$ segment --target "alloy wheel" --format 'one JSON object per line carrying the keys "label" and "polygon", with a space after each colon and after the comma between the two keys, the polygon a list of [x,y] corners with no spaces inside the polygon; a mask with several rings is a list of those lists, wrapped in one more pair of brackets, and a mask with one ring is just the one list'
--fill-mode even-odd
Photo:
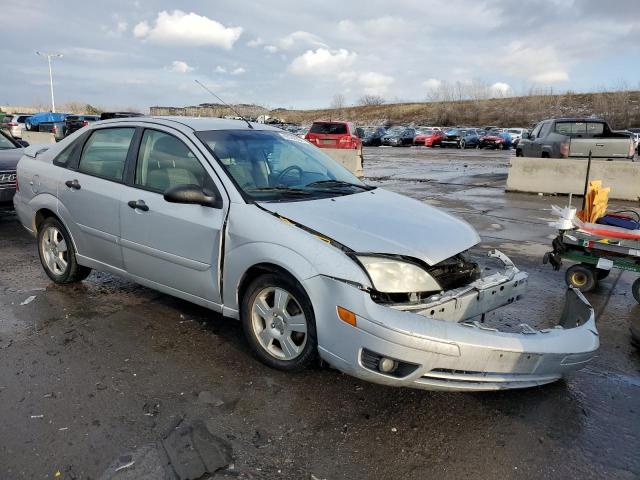
{"label": "alloy wheel", "polygon": [[44,261],[48,269],[54,274],[59,276],[64,274],[67,269],[68,263],[68,248],[62,232],[53,226],[48,226],[43,233],[41,247]]}

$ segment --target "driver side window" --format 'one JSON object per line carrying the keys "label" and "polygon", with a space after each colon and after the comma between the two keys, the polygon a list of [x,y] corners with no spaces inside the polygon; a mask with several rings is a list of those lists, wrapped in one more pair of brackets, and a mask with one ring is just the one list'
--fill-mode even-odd
{"label": "driver side window", "polygon": [[137,160],[135,179],[135,184],[146,189],[160,193],[178,185],[195,185],[203,189],[213,189],[213,183],[204,168],[189,148],[179,139],[169,134],[160,131],[147,129],[143,133]]}
{"label": "driver side window", "polygon": [[542,127],[543,123],[542,122],[537,125],[536,126],[533,131],[532,131],[530,136],[531,140],[536,140],[534,139],[538,138],[540,131]]}

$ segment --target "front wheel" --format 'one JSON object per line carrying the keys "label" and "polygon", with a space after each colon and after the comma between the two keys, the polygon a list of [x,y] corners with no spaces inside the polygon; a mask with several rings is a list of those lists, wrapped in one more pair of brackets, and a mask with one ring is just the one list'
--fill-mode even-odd
{"label": "front wheel", "polygon": [[66,284],[79,282],[85,279],[91,273],[91,269],[78,264],[74,248],[70,237],[67,231],[60,221],[55,218],[50,217],[45,220],[39,228],[37,236],[38,240],[38,248],[40,260],[45,272],[51,280],[58,284]]}
{"label": "front wheel", "polygon": [[640,303],[640,278],[637,278],[632,285],[632,293],[635,300],[639,303]]}
{"label": "front wheel", "polygon": [[269,366],[284,371],[298,371],[308,366],[315,360],[317,353],[317,341],[313,308],[307,294],[297,282],[285,276],[274,274],[265,274],[255,279],[249,286],[243,296],[240,314],[244,332],[250,346],[260,361]]}

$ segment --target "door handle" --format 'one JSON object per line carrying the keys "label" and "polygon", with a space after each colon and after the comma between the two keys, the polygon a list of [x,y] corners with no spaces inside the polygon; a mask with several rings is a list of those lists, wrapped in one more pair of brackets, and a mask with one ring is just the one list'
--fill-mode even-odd
{"label": "door handle", "polygon": [[67,180],[65,183],[66,186],[72,189],[78,190],[82,187],[81,186],[78,180],[76,179],[72,180]]}
{"label": "door handle", "polygon": [[149,208],[143,200],[133,200],[128,202],[128,205],[130,208],[140,210],[145,212],[149,210]]}

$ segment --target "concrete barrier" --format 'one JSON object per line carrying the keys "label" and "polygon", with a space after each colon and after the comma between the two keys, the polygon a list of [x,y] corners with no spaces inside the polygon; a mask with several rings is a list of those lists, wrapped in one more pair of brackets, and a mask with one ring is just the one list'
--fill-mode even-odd
{"label": "concrete barrier", "polygon": [[362,149],[344,149],[322,148],[322,151],[341,164],[357,176],[363,176],[363,160]]}
{"label": "concrete barrier", "polygon": [[22,139],[30,144],[55,144],[56,142],[54,133],[42,132],[37,132],[27,131],[26,129],[22,131]]}
{"label": "concrete barrier", "polygon": [[[560,159],[544,158],[512,157],[509,169],[506,188],[507,191],[538,193],[583,194],[587,165],[587,159]],[[640,197],[640,162],[622,161],[611,161],[593,160],[589,176],[590,180],[602,180],[604,187],[611,187],[609,197],[613,199],[637,201]]]}

